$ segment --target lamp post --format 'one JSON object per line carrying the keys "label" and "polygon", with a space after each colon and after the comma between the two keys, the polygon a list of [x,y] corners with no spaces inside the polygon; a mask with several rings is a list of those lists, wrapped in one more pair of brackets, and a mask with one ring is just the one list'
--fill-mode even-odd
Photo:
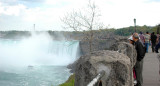
{"label": "lamp post", "polygon": [[136,33],[136,19],[134,17],[134,21],[135,31]]}

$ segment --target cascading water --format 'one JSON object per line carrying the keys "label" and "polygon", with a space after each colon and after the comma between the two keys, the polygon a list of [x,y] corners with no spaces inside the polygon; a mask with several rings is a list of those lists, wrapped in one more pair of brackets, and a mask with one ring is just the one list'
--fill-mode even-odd
{"label": "cascading water", "polygon": [[[67,79],[70,74],[68,69],[65,66],[70,63],[71,63],[76,60],[79,56],[79,41],[60,41],[52,40],[50,36],[47,34],[41,34],[35,35],[35,33],[32,37],[21,40],[5,39],[0,39],[0,84],[6,86],[49,86],[53,85],[55,86],[63,82]],[[31,69],[27,68],[31,66]]]}

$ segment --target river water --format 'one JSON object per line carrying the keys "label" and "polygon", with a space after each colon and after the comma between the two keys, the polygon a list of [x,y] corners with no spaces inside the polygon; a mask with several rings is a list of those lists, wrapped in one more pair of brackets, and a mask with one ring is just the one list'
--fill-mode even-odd
{"label": "river water", "polygon": [[64,66],[36,66],[33,68],[23,68],[16,70],[13,69],[9,71],[0,71],[0,86],[57,86],[62,83],[66,81],[68,78],[70,74],[68,69]]}

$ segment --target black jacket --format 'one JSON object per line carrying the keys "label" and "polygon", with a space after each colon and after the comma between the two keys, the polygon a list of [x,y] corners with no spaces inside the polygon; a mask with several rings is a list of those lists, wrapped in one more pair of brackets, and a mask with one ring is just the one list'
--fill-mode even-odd
{"label": "black jacket", "polygon": [[135,48],[137,52],[137,61],[141,61],[144,57],[144,53],[143,55],[144,49],[143,50],[144,46],[143,43],[138,40],[135,42]]}
{"label": "black jacket", "polygon": [[156,43],[157,36],[152,34],[151,35],[151,41],[152,43]]}

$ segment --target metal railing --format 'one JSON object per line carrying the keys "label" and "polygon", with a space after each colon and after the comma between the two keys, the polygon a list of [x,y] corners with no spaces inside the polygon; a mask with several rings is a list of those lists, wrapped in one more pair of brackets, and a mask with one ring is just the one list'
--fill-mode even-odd
{"label": "metal railing", "polygon": [[87,86],[95,86],[105,74],[105,71],[104,70],[102,71],[90,82]]}

